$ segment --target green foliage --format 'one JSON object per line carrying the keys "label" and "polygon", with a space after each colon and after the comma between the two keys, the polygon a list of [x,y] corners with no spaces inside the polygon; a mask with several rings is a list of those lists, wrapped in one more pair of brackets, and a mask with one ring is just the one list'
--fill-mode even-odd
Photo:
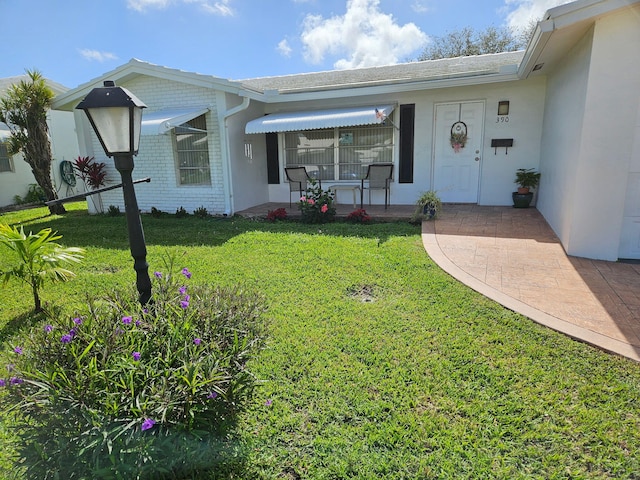
{"label": "green foliage", "polygon": [[201,206],[194,210],[193,215],[199,218],[205,218],[209,217],[209,215],[206,208],[203,206]]}
{"label": "green foliage", "polygon": [[19,229],[0,223],[0,244],[4,245],[14,252],[17,256],[18,263],[12,267],[0,272],[0,277],[5,284],[13,277],[21,280],[29,285],[32,291],[35,311],[38,312],[42,310],[39,292],[46,280],[57,281],[66,281],[76,275],[61,265],[68,263],[79,263],[84,253],[84,249],[73,247],[63,247],[55,242],[62,237],[48,228],[43,229],[36,234],[32,233],[25,234],[22,225]]}
{"label": "green foliage", "polygon": [[514,51],[525,48],[536,24],[522,32],[506,28],[498,28],[494,26],[489,26],[484,30],[478,31],[471,27],[465,27],[458,31],[448,33],[444,36],[435,38],[417,59],[420,61],[497,53]]}
{"label": "green foliage", "polygon": [[176,211],[175,215],[177,219],[178,218],[185,218],[189,216],[189,214],[184,207],[180,206]]}
{"label": "green foliage", "polygon": [[55,94],[46,84],[44,77],[38,71],[27,71],[28,80],[23,80],[11,86],[0,101],[0,121],[8,125],[11,130],[11,134],[7,140],[9,154],[16,154],[22,151],[26,156],[30,150],[30,136],[36,132],[30,131],[35,129],[48,131],[46,120],[47,112],[50,107]]}
{"label": "green foliage", "polygon": [[26,464],[31,478],[56,478],[60,471],[68,478],[188,478],[196,472],[214,467],[235,449],[228,436],[235,429],[237,416],[252,398],[257,381],[246,365],[261,349],[265,339],[262,299],[240,288],[222,288],[191,284],[191,272],[186,268],[174,275],[171,260],[165,273],[156,272],[154,303],[148,310],[141,310],[134,292],[118,291],[104,299],[90,298],[85,311],[72,318],[55,317],[16,340],[21,347],[13,347],[12,379],[3,380],[8,387],[0,402],[4,409],[13,409],[21,415],[17,422],[21,438],[18,449]]}
{"label": "green foliage", "polygon": [[331,190],[324,190],[313,180],[306,194],[302,197],[298,203],[298,207],[302,213],[302,222],[316,224],[329,222],[333,220],[335,216],[336,210],[333,204],[335,195]]}
{"label": "green foliage", "polygon": [[[9,155],[22,153],[24,161],[28,163],[35,178],[49,201],[57,198],[57,194],[51,179],[51,172],[52,156],[47,116],[55,94],[48,86],[41,73],[27,70],[27,79],[12,85],[0,100],[0,122],[7,124],[11,133],[7,141]],[[62,204],[49,206],[50,213],[64,213],[65,209]]]}
{"label": "green foliage", "polygon": [[165,213],[155,207],[152,207],[151,210],[151,216],[155,218],[161,218],[164,214]]}
{"label": "green foliage", "polygon": [[41,187],[37,184],[30,184],[26,196],[24,197],[17,195],[14,196],[14,203],[19,205],[22,204],[32,204],[36,203],[43,204],[46,200],[46,196],[43,191]]}
{"label": "green foliage", "polygon": [[[221,286],[243,284],[260,291],[269,300],[269,346],[247,364],[256,377],[264,381],[238,419],[234,461],[222,464],[210,472],[188,476],[195,479],[439,479],[636,479],[640,470],[640,365],[560,335],[477,294],[441,270],[424,251],[419,228],[406,222],[359,224],[332,222],[321,226],[296,222],[257,222],[237,217],[211,219],[203,229],[201,220],[192,217],[177,221],[172,214],[158,219],[148,215],[144,227],[152,266],[169,250],[194,271],[194,280],[215,278]],[[69,215],[50,216],[44,207],[5,213],[0,217],[4,223],[28,223],[33,230],[51,226],[77,245],[92,249],[78,269],[78,281],[46,286],[43,292],[64,296],[69,319],[85,308],[80,302],[83,290],[114,291],[133,282],[130,255],[122,219],[86,214],[86,202],[68,204]],[[31,319],[22,308],[30,301],[27,289],[0,289],[0,339],[5,357],[0,360],[0,378],[11,379],[5,365],[15,363],[14,347],[21,346]],[[14,415],[0,407],[0,478],[10,479],[22,465],[10,453],[23,443]],[[165,441],[180,444],[174,428]],[[194,462],[208,455],[192,449]],[[156,435],[162,425],[143,432]],[[183,455],[177,446],[175,459]]]}
{"label": "green foliage", "polygon": [[522,188],[534,188],[538,185],[540,178],[541,174],[533,169],[534,168],[526,169],[521,168],[516,171],[516,177],[514,183],[518,184]]}
{"label": "green foliage", "polygon": [[119,207],[114,205],[111,205],[108,207],[107,214],[109,216],[115,217],[120,215],[121,213]]}
{"label": "green foliage", "polygon": [[412,217],[412,222],[419,222],[425,219],[431,219],[436,217],[442,208],[442,203],[440,198],[435,190],[428,190],[430,191],[423,192],[416,201],[416,209]]}

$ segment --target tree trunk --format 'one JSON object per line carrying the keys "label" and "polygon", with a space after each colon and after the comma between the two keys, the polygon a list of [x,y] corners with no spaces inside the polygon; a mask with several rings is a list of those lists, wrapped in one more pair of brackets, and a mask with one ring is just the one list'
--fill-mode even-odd
{"label": "tree trunk", "polygon": [[34,284],[32,284],[32,290],[34,301],[34,309],[35,313],[39,313],[43,310],[41,305],[41,301],[39,295],[38,287]]}
{"label": "tree trunk", "polygon": [[[45,121],[36,122],[29,132],[29,142],[26,147],[24,152],[24,159],[30,165],[36,181],[43,191],[48,201],[54,200],[58,199],[57,193],[53,185],[51,178],[52,153],[48,133],[48,126]],[[62,214],[67,211],[62,204],[49,206],[49,211],[53,214]]]}

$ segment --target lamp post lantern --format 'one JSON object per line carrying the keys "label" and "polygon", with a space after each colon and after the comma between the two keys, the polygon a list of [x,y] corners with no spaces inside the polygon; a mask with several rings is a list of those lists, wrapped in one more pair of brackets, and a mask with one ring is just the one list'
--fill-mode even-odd
{"label": "lamp post lantern", "polygon": [[122,87],[117,87],[113,81],[105,81],[104,86],[95,88],[75,107],[84,110],[107,156],[114,157],[114,164],[121,176],[131,255],[134,260],[134,268],[136,272],[136,283],[140,302],[144,307],[151,299],[151,285],[146,258],[147,250],[132,178],[132,173],[134,166],[133,156],[137,154],[141,130],[142,110],[146,105],[130,92]]}

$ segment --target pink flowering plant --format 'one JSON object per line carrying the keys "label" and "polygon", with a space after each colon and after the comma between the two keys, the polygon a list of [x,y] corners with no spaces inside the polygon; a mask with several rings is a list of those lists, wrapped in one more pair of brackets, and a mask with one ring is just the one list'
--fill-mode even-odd
{"label": "pink flowering plant", "polygon": [[306,223],[324,223],[333,221],[336,211],[334,205],[335,193],[330,190],[324,190],[312,180],[311,186],[306,193],[299,199],[298,206],[302,215],[302,221]]}
{"label": "pink flowering plant", "polygon": [[115,292],[106,297],[90,299],[85,310],[67,318],[51,317],[11,344],[4,355],[10,362],[5,375],[0,372],[0,407],[16,416],[20,442],[17,449],[30,478],[54,478],[63,471],[66,478],[191,478],[200,472],[213,470],[233,448],[232,437],[237,416],[251,401],[257,382],[246,363],[262,349],[266,333],[263,317],[263,301],[258,295],[236,288],[221,288],[194,283],[196,275],[187,268],[173,269],[173,259],[168,259],[165,271],[154,273],[154,301],[146,309],[139,306],[135,291]]}

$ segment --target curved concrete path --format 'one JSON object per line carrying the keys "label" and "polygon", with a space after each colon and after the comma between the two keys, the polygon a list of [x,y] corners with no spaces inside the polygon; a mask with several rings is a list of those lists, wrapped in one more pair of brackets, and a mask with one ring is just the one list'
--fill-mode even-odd
{"label": "curved concrete path", "polygon": [[574,338],[605,350],[640,362],[640,265],[590,260],[566,255],[560,242],[537,209],[515,209],[511,207],[485,207],[473,205],[446,205],[438,220],[422,222],[422,240],[427,253],[443,270],[475,290],[512,310],[522,314],[541,324]]}

